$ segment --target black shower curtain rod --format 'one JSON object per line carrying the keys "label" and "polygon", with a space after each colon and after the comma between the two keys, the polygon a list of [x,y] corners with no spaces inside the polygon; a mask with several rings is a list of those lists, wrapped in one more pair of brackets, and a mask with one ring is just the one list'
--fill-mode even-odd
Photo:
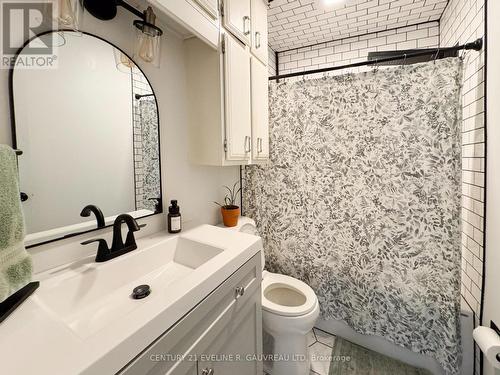
{"label": "black shower curtain rod", "polygon": [[436,59],[439,58],[439,53],[454,52],[462,50],[471,50],[480,51],[483,46],[483,42],[482,37],[472,42],[452,47],[430,49],[426,49],[419,52],[414,52],[400,55],[354,63],[346,65],[323,68],[310,70],[301,72],[297,72],[279,75],[269,77],[269,81],[312,74],[338,70],[349,68],[373,65],[388,62],[422,56],[436,53]]}

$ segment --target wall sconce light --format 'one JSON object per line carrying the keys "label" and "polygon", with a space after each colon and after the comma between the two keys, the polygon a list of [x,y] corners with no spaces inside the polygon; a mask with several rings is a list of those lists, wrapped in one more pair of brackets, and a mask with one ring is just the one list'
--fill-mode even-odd
{"label": "wall sconce light", "polygon": [[52,27],[59,29],[71,29],[77,32],[81,29],[80,28],[84,11],[83,0],[52,0],[46,2],[45,11],[50,14],[53,21]]}
{"label": "wall sconce light", "polygon": [[160,65],[160,38],[163,33],[163,31],[155,25],[156,16],[153,10],[150,6],[142,13],[122,0],[84,0],[84,5],[88,12],[98,19],[105,20],[111,20],[117,15],[117,7],[121,6],[141,19],[133,21],[136,31],[133,57],[140,59],[157,67]]}
{"label": "wall sconce light", "polygon": [[132,70],[135,66],[134,62],[125,54],[120,50],[116,48],[113,48],[115,63],[118,70],[123,73],[131,74]]}
{"label": "wall sconce light", "polygon": [[136,38],[134,52],[134,57],[139,58],[146,62],[150,63],[159,68],[160,58],[160,38],[163,33],[161,29],[155,26],[155,22],[156,16],[150,6],[144,12],[144,19],[134,21],[133,23],[136,28]]}
{"label": "wall sconce light", "polygon": [[83,14],[84,10],[83,3],[84,0],[58,0],[58,22],[60,28],[70,28],[75,31],[79,31],[81,24]]}

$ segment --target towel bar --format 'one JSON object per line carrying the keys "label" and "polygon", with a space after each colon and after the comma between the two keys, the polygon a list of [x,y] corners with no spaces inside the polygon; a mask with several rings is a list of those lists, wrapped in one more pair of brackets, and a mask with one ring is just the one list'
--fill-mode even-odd
{"label": "towel bar", "polygon": [[0,303],[0,323],[2,322],[24,302],[39,286],[39,281],[34,281],[36,282],[31,282],[27,285],[12,295],[7,298],[7,299]]}

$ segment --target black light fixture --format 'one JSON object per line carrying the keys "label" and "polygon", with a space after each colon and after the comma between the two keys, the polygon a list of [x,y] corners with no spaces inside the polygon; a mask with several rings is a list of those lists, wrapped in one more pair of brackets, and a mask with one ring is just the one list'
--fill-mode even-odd
{"label": "black light fixture", "polygon": [[101,20],[111,20],[117,15],[117,7],[121,6],[141,19],[132,22],[136,29],[136,38],[134,46],[134,58],[138,58],[159,68],[160,58],[160,38],[163,32],[160,28],[155,25],[156,17],[153,10],[150,6],[143,12],[139,11],[122,0],[84,0],[84,5],[87,11],[95,17]]}

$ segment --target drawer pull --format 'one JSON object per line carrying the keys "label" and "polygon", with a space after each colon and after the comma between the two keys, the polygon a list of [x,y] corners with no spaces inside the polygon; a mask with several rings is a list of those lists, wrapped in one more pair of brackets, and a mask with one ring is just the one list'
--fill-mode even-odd
{"label": "drawer pull", "polygon": [[[244,152],[246,153],[250,152],[252,147],[251,142],[251,137],[249,136],[245,136],[244,145]],[[247,147],[248,144],[248,149]]]}
{"label": "drawer pull", "polygon": [[237,287],[235,290],[235,298],[237,299],[243,296],[245,292],[245,287],[241,286],[242,287]]}
{"label": "drawer pull", "polygon": [[[251,29],[250,22],[250,17],[248,16],[244,16],[243,19],[243,33],[245,36],[250,34],[250,27]],[[248,24],[248,29],[247,27]]]}
{"label": "drawer pull", "polygon": [[202,370],[202,375],[214,375],[214,370],[211,368],[206,368]]}
{"label": "drawer pull", "polygon": [[261,46],[261,35],[259,31],[258,30],[255,34],[255,46],[256,48],[260,48]]}
{"label": "drawer pull", "polygon": [[257,151],[258,153],[262,153],[263,149],[262,144],[262,138],[257,138]]}

